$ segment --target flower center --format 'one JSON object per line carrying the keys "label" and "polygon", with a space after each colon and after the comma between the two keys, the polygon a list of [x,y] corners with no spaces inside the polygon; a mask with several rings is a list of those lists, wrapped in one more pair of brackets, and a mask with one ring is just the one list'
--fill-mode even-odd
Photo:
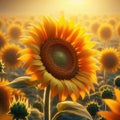
{"label": "flower center", "polygon": [[117,63],[117,57],[113,55],[109,54],[111,55],[106,56],[105,61],[104,59],[103,63],[107,68],[113,68]]}
{"label": "flower center", "polygon": [[61,51],[54,51],[53,55],[53,59],[56,65],[57,65],[61,67],[65,66],[67,63],[67,57],[65,53]]}
{"label": "flower center", "polygon": [[72,78],[76,75],[78,68],[78,61],[76,52],[72,45],[68,42],[64,40],[60,39],[49,39],[51,40],[46,40],[42,46],[41,47],[41,51],[40,53],[41,59],[43,63],[46,68],[46,70],[50,73],[55,77],[59,79],[68,79]]}

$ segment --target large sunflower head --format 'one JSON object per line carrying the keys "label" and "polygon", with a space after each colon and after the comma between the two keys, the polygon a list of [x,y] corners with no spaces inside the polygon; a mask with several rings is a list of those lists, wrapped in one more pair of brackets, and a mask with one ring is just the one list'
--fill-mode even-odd
{"label": "large sunflower head", "polygon": [[80,94],[83,98],[85,94],[85,92],[89,93],[89,90],[94,88],[92,83],[96,83],[96,70],[97,68],[96,63],[96,59],[92,56],[97,53],[96,51],[92,49],[94,45],[94,43],[90,41],[89,36],[85,34],[85,30],[80,27],[82,26],[78,25],[74,25],[74,24],[73,20],[69,21],[65,20],[63,16],[57,21],[56,19],[56,21],[48,17],[43,17],[43,22],[38,24],[38,25],[33,27],[30,32],[30,36],[24,39],[23,43],[28,47],[20,52],[24,55],[20,58],[20,59],[24,61],[24,66],[28,66],[28,69],[26,71],[27,74],[31,74],[31,80],[35,80],[38,79],[41,85],[40,88],[44,88],[49,85],[50,85],[51,91],[51,96],[54,97],[58,92],[60,100],[65,100],[69,94],[73,100],[76,100],[79,96]]}
{"label": "large sunflower head", "polygon": [[117,71],[120,66],[119,67],[120,63],[120,56],[118,51],[114,48],[105,48],[103,51],[102,50],[100,55],[99,60],[101,64],[102,69],[106,71],[107,72],[112,72],[113,73]]}
{"label": "large sunflower head", "polygon": [[5,47],[6,43],[7,45],[7,40],[5,36],[1,31],[0,33],[0,50]]}
{"label": "large sunflower head", "polygon": [[1,58],[4,63],[6,67],[12,68],[16,68],[20,67],[21,63],[21,61],[17,59],[20,57],[20,53],[17,53],[22,49],[18,46],[14,45],[9,45],[5,46],[5,47],[1,52]]}
{"label": "large sunflower head", "polygon": [[98,114],[105,118],[107,120],[119,120],[120,118],[120,90],[119,90],[115,88],[114,90],[116,98],[116,100],[108,99],[104,99],[105,104],[109,107],[111,111],[102,111],[98,112]]}
{"label": "large sunflower head", "polygon": [[22,33],[22,30],[20,26],[16,24],[12,24],[14,25],[10,25],[7,32],[8,32],[8,36],[13,40],[17,40],[21,37]]}
{"label": "large sunflower head", "polygon": [[101,40],[106,41],[111,40],[113,36],[113,32],[112,27],[111,25],[106,23],[107,24],[103,24],[99,27],[98,31],[98,35],[100,39]]}

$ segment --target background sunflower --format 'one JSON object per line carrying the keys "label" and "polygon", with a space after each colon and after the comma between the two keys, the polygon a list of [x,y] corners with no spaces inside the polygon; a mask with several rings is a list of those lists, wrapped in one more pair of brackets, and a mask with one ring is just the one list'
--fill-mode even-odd
{"label": "background sunflower", "polygon": [[92,33],[97,34],[98,29],[100,26],[100,21],[96,20],[97,21],[93,21],[90,25],[90,29]]}
{"label": "background sunflower", "polygon": [[111,40],[113,36],[113,29],[111,25],[106,23],[107,24],[103,24],[99,27],[98,32],[98,37],[101,39],[99,40],[107,41]]}
{"label": "background sunflower", "polygon": [[17,53],[22,49],[18,46],[14,45],[8,45],[6,46],[5,47],[1,52],[1,58],[6,67],[11,68],[16,68],[20,67],[21,63],[21,61],[17,59],[20,57],[20,53]]}
{"label": "background sunflower", "polygon": [[10,25],[8,28],[7,33],[10,39],[15,41],[16,39],[18,41],[22,35],[22,30],[20,26],[16,24],[12,24],[14,25]]}
{"label": "background sunflower", "polygon": [[101,69],[102,69],[109,73],[115,73],[118,69],[120,66],[120,56],[118,51],[116,50],[118,49],[112,48],[105,48],[105,49],[101,51],[99,58],[99,60],[101,64]]}

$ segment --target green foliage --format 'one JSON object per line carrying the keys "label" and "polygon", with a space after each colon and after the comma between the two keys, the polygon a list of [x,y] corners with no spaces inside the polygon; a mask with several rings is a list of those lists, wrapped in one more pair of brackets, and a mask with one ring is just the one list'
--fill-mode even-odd
{"label": "green foliage", "polygon": [[38,109],[39,111],[43,111],[43,103],[38,101],[36,101],[33,103],[33,107]]}

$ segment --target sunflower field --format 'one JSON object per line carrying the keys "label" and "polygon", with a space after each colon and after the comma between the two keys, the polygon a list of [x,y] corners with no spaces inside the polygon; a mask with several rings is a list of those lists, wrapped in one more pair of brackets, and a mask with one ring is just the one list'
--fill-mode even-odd
{"label": "sunflower field", "polygon": [[26,15],[28,16],[20,15],[0,15],[0,120],[120,120],[120,16],[116,15],[95,15],[83,14],[67,16],[63,14],[49,16],[47,15]]}

